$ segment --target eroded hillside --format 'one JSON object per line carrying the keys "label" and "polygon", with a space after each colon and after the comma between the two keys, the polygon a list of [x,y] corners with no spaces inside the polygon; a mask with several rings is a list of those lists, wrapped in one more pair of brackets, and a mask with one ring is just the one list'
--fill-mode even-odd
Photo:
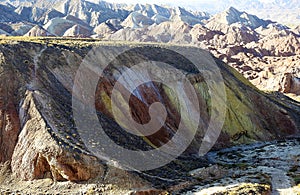
{"label": "eroded hillside", "polygon": [[[214,111],[219,106],[225,109],[224,124],[220,136],[214,134],[208,135],[208,140],[218,139],[213,149],[218,149],[241,144],[246,144],[262,141],[283,140],[287,138],[298,137],[300,128],[300,104],[279,93],[267,94],[259,91],[236,71],[201,49],[180,46],[179,50],[186,50],[207,57],[215,62],[224,80],[211,81],[216,87],[220,83],[224,84],[226,97],[216,97],[218,103],[212,106],[209,87],[204,75],[195,69],[191,63],[182,56],[174,54],[168,45],[155,45],[133,44],[117,42],[93,42],[92,40],[40,39],[33,38],[23,41],[19,38],[6,38],[1,41],[0,50],[1,61],[0,88],[1,105],[0,132],[0,163],[6,163],[9,174],[10,181],[42,179],[49,181],[62,181],[83,182],[92,181],[97,184],[112,184],[120,188],[128,190],[143,188],[171,189],[176,185],[176,189],[189,186],[189,182],[193,183],[198,182],[194,178],[190,177],[189,172],[195,169],[208,166],[210,162],[206,157],[197,157],[198,152]],[[174,161],[154,170],[140,171],[127,171],[112,166],[119,154],[117,150],[113,155],[104,151],[99,156],[90,150],[96,150],[103,146],[96,127],[92,127],[88,121],[89,136],[82,138],[83,130],[77,126],[76,110],[74,111],[74,98],[85,108],[89,97],[84,97],[80,90],[74,92],[74,83],[80,65],[87,57],[92,48],[103,48],[107,51],[123,48],[128,48],[129,52],[122,54],[109,64],[99,79],[95,92],[95,100],[94,104],[98,119],[108,137],[120,146],[129,150],[137,150],[146,155],[147,151],[159,148],[170,141],[176,135],[179,125],[179,121],[183,121],[184,131],[188,136],[193,132],[189,117],[181,114],[180,101],[171,89],[166,86],[156,82],[151,82],[138,86],[130,98],[131,116],[125,114],[120,107],[119,117],[123,118],[130,117],[140,124],[145,124],[150,121],[149,110],[152,103],[161,102],[166,108],[166,119],[159,131],[150,135],[138,136],[128,133],[120,124],[116,123],[111,105],[112,91],[120,75],[127,69],[143,61],[158,61],[166,63],[171,66],[170,72],[176,74],[185,74],[195,90],[198,100],[194,108],[198,107],[201,121],[199,127],[186,151]],[[176,87],[183,85],[183,80],[170,75],[165,75],[166,79],[173,79]],[[83,76],[88,82],[94,73],[89,71]],[[81,113],[82,120],[91,120],[85,113]],[[126,83],[134,83],[133,77],[126,77]],[[210,65],[203,65],[203,71],[210,71]],[[80,84],[78,89],[84,90],[89,86]],[[100,67],[103,56],[96,56]],[[187,93],[184,86],[179,93]],[[185,145],[185,139],[181,142],[172,143]],[[154,74],[163,74],[161,71]],[[126,99],[121,95],[121,100]]]}

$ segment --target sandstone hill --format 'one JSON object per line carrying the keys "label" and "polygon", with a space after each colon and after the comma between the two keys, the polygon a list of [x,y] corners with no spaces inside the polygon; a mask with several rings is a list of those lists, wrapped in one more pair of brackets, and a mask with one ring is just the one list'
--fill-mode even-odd
{"label": "sandstone hill", "polygon": [[[224,80],[213,81],[213,87],[224,81],[227,100],[218,93],[215,97],[218,103],[212,107],[208,84],[203,74],[193,67],[191,63],[181,56],[173,53],[168,45],[113,43],[92,41],[88,39],[76,40],[36,38],[28,38],[26,42],[19,38],[6,38],[1,40],[0,51],[0,80],[1,125],[0,134],[0,162],[5,164],[1,165],[1,170],[5,177],[0,177],[0,188],[2,192],[9,191],[15,193],[33,193],[54,193],[60,190],[65,193],[70,193],[70,189],[80,188],[84,194],[90,191],[101,190],[110,193],[122,193],[134,190],[139,191],[143,189],[157,189],[152,192],[158,194],[161,190],[178,191],[203,182],[190,175],[190,171],[200,168],[209,167],[212,162],[207,156],[197,157],[198,152],[213,112],[222,108],[226,110],[222,131],[219,137],[213,133],[208,134],[207,140],[212,140],[218,137],[214,150],[241,144],[249,144],[258,141],[282,140],[299,136],[300,126],[300,104],[279,93],[267,93],[261,92],[235,70],[221,61],[213,57],[206,51],[191,47],[181,47],[180,50],[186,50],[211,59],[215,62]],[[194,89],[199,100],[199,113],[202,121],[190,145],[184,153],[174,161],[160,168],[148,171],[127,171],[114,167],[115,163],[114,159],[123,154],[102,153],[101,157],[91,152],[92,148],[101,146],[98,140],[99,133],[86,123],[91,135],[87,140],[81,137],[83,129],[79,129],[74,118],[76,111],[72,110],[72,97],[86,107],[85,97],[72,91],[76,73],[82,61],[93,47],[102,47],[109,51],[120,47],[133,48],[129,52],[115,59],[104,72],[98,83],[95,94],[95,106],[100,123],[104,126],[106,135],[118,145],[131,150],[138,150],[142,153],[162,146],[170,141],[177,131],[179,119],[185,124],[184,132],[188,135],[192,132],[188,117],[180,114],[180,102],[170,88],[155,82],[150,82],[138,87],[130,99],[131,113],[134,119],[141,124],[145,124],[149,119],[149,106],[156,102],[161,102],[166,108],[167,115],[165,123],[159,131],[149,136],[134,136],[126,131],[115,122],[110,104],[112,91],[119,74],[134,64],[149,60],[164,62],[171,65],[175,75],[179,72],[187,76]],[[220,170],[219,174],[207,176],[204,171],[200,177],[212,179],[228,174]],[[83,113],[80,115],[82,120],[87,120],[91,118]],[[92,78],[93,72],[88,72],[83,79]],[[53,181],[67,181],[80,183],[53,183]],[[203,71],[210,71],[210,66],[204,64]],[[177,85],[181,86],[183,81],[175,77]],[[184,137],[181,142],[174,142],[179,146],[184,143]],[[185,88],[181,88],[180,94],[186,93]],[[120,116],[127,117],[125,113],[119,112]],[[126,82],[131,83],[131,76]],[[81,86],[83,90],[87,86]],[[170,78],[174,79],[171,73]]]}

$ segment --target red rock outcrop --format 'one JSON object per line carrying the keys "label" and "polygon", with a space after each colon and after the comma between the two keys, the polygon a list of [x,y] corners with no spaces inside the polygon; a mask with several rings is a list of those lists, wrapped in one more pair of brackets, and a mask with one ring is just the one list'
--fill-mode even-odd
{"label": "red rock outcrop", "polygon": [[0,78],[0,152],[0,162],[10,161],[17,141],[18,135],[20,131],[20,123],[18,111],[18,99],[16,96],[16,90],[18,89],[17,76],[14,71],[7,67],[7,65],[4,56],[0,54],[1,55],[0,59],[1,63],[0,69],[1,73]]}

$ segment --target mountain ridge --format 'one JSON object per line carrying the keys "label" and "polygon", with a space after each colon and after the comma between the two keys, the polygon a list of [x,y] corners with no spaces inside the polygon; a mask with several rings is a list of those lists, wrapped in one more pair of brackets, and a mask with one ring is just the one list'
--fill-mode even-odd
{"label": "mountain ridge", "polygon": [[[61,2],[49,1],[55,4],[50,8],[18,6],[16,7],[1,5],[4,14],[0,16],[0,33],[4,36],[54,36],[95,38],[104,40],[167,43],[192,45],[209,50],[217,57],[230,64],[258,87],[263,90],[291,92],[297,95],[298,84],[294,80],[300,77],[300,69],[297,64],[299,52],[299,39],[300,35],[299,28],[291,28],[270,20],[265,20],[243,11],[231,7],[213,16],[205,12],[190,11],[181,7],[172,7],[147,4],[128,5],[124,4],[116,4],[100,1],[96,4],[88,1],[80,0],[66,0]],[[279,61],[275,58],[283,58],[288,68],[285,70],[279,66]],[[292,79],[288,79],[290,83],[286,87],[283,83],[288,76],[284,73],[292,74]],[[272,69],[271,65],[262,58],[269,56],[276,70]],[[258,62],[251,63],[254,60]]]}

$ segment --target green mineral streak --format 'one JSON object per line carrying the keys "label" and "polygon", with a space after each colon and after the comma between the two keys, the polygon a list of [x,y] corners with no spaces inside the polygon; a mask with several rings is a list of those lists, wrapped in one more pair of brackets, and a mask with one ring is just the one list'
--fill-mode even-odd
{"label": "green mineral streak", "polygon": [[198,98],[204,99],[208,109],[207,111],[210,116],[211,114],[211,96],[208,89],[207,84],[205,82],[201,82],[199,83],[195,83],[194,85],[194,89],[195,87]]}
{"label": "green mineral streak", "polygon": [[181,118],[181,122],[184,127],[189,130],[196,129],[197,129],[196,125],[198,124],[198,121],[193,121],[193,117],[192,119],[189,115],[189,111],[184,111],[180,109],[183,109],[182,105],[186,103],[187,100],[180,100],[180,98],[177,98],[181,95],[180,94],[176,94],[176,92],[170,88],[165,86],[163,86],[163,89],[166,94],[168,98],[168,100],[171,104],[172,107],[175,108],[178,113],[180,113]]}
{"label": "green mineral streak", "polygon": [[176,92],[170,88],[164,85],[162,87],[168,98],[172,107],[175,108],[176,111],[179,112],[180,112],[180,106],[179,101],[178,94],[176,94]]}
{"label": "green mineral streak", "polygon": [[109,96],[103,91],[102,90],[100,97],[101,95],[101,100],[103,103],[106,109],[109,113],[112,113],[111,100]]}
{"label": "green mineral streak", "polygon": [[250,100],[249,99],[245,97],[239,97],[238,99],[238,96],[242,96],[242,93],[236,89],[234,91],[228,87],[226,87],[227,99],[227,110],[226,119],[223,127],[223,131],[225,132],[233,139],[234,136],[240,134],[238,133],[242,133],[239,140],[230,140],[234,143],[250,143],[254,141],[256,136],[263,137],[262,132],[259,131],[258,127],[256,127],[255,123],[252,121],[250,116],[255,114],[251,107],[247,106],[252,104],[250,103],[252,102],[246,102]]}

